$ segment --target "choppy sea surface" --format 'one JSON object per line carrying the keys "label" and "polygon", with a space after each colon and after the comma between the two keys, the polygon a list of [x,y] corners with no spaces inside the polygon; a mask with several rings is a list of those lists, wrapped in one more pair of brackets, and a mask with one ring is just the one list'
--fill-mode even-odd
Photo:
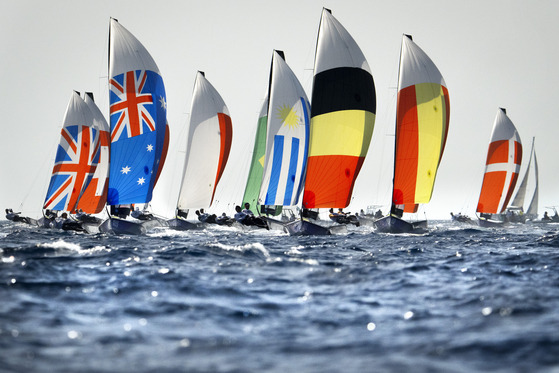
{"label": "choppy sea surface", "polygon": [[380,235],[364,227],[351,229],[348,234],[322,237],[291,237],[278,232],[211,226],[201,231],[181,232],[163,229],[138,237],[85,234],[35,228],[0,220],[0,372],[559,372],[559,225],[520,225],[500,230],[454,225],[450,222],[431,222],[429,232],[422,235]]}

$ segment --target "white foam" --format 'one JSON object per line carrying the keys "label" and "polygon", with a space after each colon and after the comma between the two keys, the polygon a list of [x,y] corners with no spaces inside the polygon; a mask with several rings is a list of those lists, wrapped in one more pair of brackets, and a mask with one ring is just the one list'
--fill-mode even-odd
{"label": "white foam", "polygon": [[207,246],[218,248],[225,251],[231,251],[243,253],[251,251],[256,251],[262,253],[263,257],[270,258],[270,254],[268,250],[259,242],[242,245],[228,245],[217,242],[215,243],[211,243]]}
{"label": "white foam", "polygon": [[39,247],[51,248],[56,249],[66,249],[70,250],[79,251],[81,248],[81,246],[77,244],[67,242],[61,239],[58,240],[54,242],[43,243],[36,245]]}

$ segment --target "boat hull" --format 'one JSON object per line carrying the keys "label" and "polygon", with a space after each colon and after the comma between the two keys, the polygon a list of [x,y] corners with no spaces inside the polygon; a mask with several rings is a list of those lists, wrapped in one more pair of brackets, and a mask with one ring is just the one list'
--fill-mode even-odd
{"label": "boat hull", "polygon": [[120,235],[141,235],[146,233],[146,229],[142,223],[123,219],[115,217],[111,217],[103,222],[99,227],[99,231],[103,233],[110,233]]}
{"label": "boat hull", "polygon": [[287,233],[286,229],[285,228],[286,223],[279,220],[263,216],[261,218],[267,225],[270,230],[279,230]]}
{"label": "boat hull", "polygon": [[479,218],[478,221],[478,223],[480,227],[491,228],[499,228],[505,226],[506,223],[503,221],[494,220],[490,219],[485,219]]}
{"label": "boat hull", "polygon": [[372,218],[363,216],[359,216],[358,219],[360,226],[370,227],[374,227],[375,222],[377,219]]}
{"label": "boat hull", "polygon": [[347,229],[346,225],[336,225],[328,227],[323,226],[309,221],[303,220],[295,220],[284,225],[284,229],[288,234],[293,236],[308,235],[327,235],[340,234],[347,233]]}
{"label": "boat hull", "polygon": [[188,230],[196,229],[200,226],[199,225],[185,220],[183,219],[175,218],[167,221],[168,226],[172,229],[177,230],[185,231]]}
{"label": "boat hull", "polygon": [[141,221],[141,223],[147,231],[148,231],[154,228],[162,227],[166,227],[168,226],[168,222],[166,220],[155,217],[153,217],[153,218],[149,220]]}
{"label": "boat hull", "polygon": [[420,233],[424,232],[427,228],[427,222],[426,220],[414,222],[408,222],[396,217],[392,216],[387,216],[374,221],[375,231],[382,233],[391,233],[395,234],[402,233]]}

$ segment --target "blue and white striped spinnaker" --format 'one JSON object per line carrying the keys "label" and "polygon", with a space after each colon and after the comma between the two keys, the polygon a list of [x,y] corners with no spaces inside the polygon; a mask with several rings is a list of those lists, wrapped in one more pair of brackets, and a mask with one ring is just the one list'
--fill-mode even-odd
{"label": "blue and white striped spinnaker", "polygon": [[261,205],[270,205],[291,206],[297,204],[304,184],[309,138],[310,110],[310,103],[299,81],[280,54],[274,50],[272,61],[269,96],[266,148],[263,177],[259,199]]}

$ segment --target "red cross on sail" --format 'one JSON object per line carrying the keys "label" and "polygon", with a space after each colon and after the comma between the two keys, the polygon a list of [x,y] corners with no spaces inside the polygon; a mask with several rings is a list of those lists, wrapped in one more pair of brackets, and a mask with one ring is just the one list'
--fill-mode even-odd
{"label": "red cross on sail", "polygon": [[145,86],[147,76],[146,71],[141,71],[137,73],[133,71],[129,71],[124,74],[122,85],[115,79],[110,79],[110,88],[113,93],[117,95],[120,100],[113,103],[110,107],[110,115],[121,113],[111,133],[111,142],[118,141],[123,134],[127,138],[141,135],[146,131],[150,132],[155,130],[155,122],[148,110],[146,106],[153,104],[153,98],[151,93],[143,93]]}
{"label": "red cross on sail", "polygon": [[60,147],[56,158],[56,162],[53,169],[53,177],[68,177],[57,189],[52,191],[44,204],[44,208],[53,208],[63,199],[68,198],[66,208],[59,209],[74,212],[77,201],[85,186],[88,180],[95,171],[97,163],[94,158],[98,151],[99,144],[94,138],[93,129],[87,126],[77,126],[79,129],[75,140],[68,127],[64,127],[61,132],[61,138]]}

